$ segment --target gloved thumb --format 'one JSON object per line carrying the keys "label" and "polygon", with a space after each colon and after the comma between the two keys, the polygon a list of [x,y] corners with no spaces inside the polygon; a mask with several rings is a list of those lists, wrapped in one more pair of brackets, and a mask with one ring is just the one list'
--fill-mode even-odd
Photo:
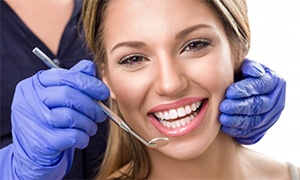
{"label": "gloved thumb", "polygon": [[265,73],[265,71],[262,65],[254,61],[250,60],[246,58],[246,60],[245,58],[241,67],[242,72],[245,78],[246,77],[260,77],[264,75]]}
{"label": "gloved thumb", "polygon": [[93,76],[95,77],[96,73],[96,68],[94,63],[90,60],[84,60],[86,59],[82,60],[75,65],[69,70],[72,71],[78,71],[88,75]]}

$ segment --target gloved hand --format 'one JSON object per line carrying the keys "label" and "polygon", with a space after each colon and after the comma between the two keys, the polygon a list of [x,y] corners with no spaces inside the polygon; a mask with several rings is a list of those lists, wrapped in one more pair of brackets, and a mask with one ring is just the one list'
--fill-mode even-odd
{"label": "gloved hand", "polygon": [[280,77],[274,72],[265,66],[251,60],[245,59],[242,65],[241,69],[245,79],[230,85],[226,92],[226,99],[221,103],[220,108],[221,113],[220,117],[221,129],[226,133],[235,138],[241,144],[253,144],[259,141],[270,127],[277,122],[285,105],[285,101],[286,83],[284,79]]}
{"label": "gloved hand", "polygon": [[97,130],[97,126],[95,122],[103,122],[107,117],[94,100],[104,100],[109,98],[110,94],[109,90],[106,85],[99,80],[95,78],[95,66],[91,61],[83,60],[69,70],[61,69],[53,69],[39,72],[33,76],[19,83],[17,86],[12,105],[12,127],[14,156],[13,157],[13,165],[16,170],[17,176],[23,179],[60,179],[67,173],[71,166],[75,148],[83,149],[88,145],[89,137],[94,135]]}

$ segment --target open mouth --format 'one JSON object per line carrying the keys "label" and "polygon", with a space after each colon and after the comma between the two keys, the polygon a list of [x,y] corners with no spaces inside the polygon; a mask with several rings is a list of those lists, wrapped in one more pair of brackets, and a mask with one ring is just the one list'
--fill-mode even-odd
{"label": "open mouth", "polygon": [[195,102],[188,105],[183,106],[176,109],[172,109],[153,113],[153,115],[164,127],[171,128],[173,129],[182,127],[187,125],[190,123],[191,123],[201,110],[202,107],[206,100],[200,100],[202,101]]}

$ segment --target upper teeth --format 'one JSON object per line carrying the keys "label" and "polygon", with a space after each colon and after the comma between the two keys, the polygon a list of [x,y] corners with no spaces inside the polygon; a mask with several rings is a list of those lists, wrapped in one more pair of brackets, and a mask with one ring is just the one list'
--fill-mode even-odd
{"label": "upper teeth", "polygon": [[155,115],[159,120],[167,120],[176,119],[180,117],[183,117],[189,114],[193,111],[195,111],[201,106],[201,102],[199,101],[200,102],[193,103],[189,105],[183,106],[185,107],[180,107],[176,109],[171,109],[167,111],[156,112]]}

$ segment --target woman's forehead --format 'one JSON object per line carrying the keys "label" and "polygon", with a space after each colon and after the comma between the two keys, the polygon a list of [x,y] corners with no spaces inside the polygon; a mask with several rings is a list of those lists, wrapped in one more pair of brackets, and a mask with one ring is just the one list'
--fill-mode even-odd
{"label": "woman's forehead", "polygon": [[126,40],[135,40],[140,37],[148,37],[163,36],[177,33],[183,29],[200,24],[205,24],[216,29],[222,28],[222,24],[211,8],[207,4],[202,1],[196,0],[142,0],[117,0],[109,4],[106,12],[104,24],[105,28],[105,37],[111,40],[120,40],[120,38],[126,38]]}

